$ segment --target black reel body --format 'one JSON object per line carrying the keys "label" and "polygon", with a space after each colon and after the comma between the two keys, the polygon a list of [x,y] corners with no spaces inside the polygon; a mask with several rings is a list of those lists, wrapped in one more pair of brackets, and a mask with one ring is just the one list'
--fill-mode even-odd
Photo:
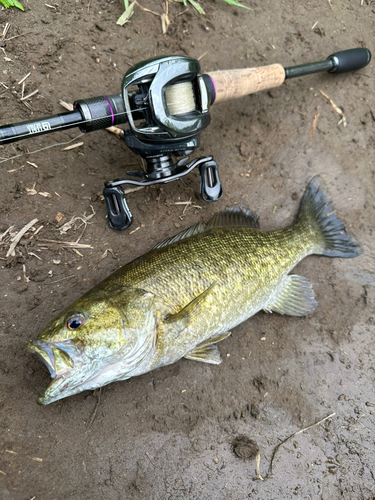
{"label": "black reel body", "polygon": [[[125,75],[122,85],[122,94],[128,121],[132,133],[140,140],[146,143],[153,142],[177,142],[181,139],[185,140],[198,134],[210,123],[209,107],[210,97],[203,78],[200,74],[200,66],[197,60],[181,56],[168,56],[164,58],[153,58],[133,66]],[[196,108],[188,113],[180,115],[173,115],[167,105],[166,94],[167,88],[174,84],[184,82],[191,82],[194,89]],[[133,118],[133,109],[135,103],[135,109],[143,112],[147,123],[137,127]],[[140,91],[135,98],[130,89],[134,86],[138,86]],[[133,106],[130,100],[132,96]]]}
{"label": "black reel body", "polygon": [[[115,229],[126,229],[132,222],[132,215],[126,203],[124,191],[121,187],[122,183],[143,186],[174,181],[187,174],[198,165],[206,165],[203,175],[201,173],[201,196],[206,201],[215,201],[221,197],[223,193],[218,174],[217,164],[209,157],[190,162],[188,157],[200,145],[200,132],[210,123],[209,106],[212,98],[201,73],[198,60],[181,56],[170,56],[162,58],[152,58],[134,66],[126,73],[122,86],[122,95],[129,129],[124,132],[124,137],[127,147],[146,160],[146,172],[136,171],[128,171],[128,175],[140,178],[138,181],[127,179],[106,182],[104,192],[107,208],[109,225]],[[183,90],[188,94],[180,98],[187,100],[185,108],[174,114],[168,105],[167,94],[171,86],[188,83]],[[175,87],[174,93],[178,98],[179,88]],[[173,156],[183,158],[175,162]]]}

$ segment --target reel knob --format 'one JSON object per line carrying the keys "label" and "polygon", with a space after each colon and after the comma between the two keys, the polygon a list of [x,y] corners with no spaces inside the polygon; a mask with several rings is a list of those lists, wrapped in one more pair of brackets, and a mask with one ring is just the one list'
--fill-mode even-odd
{"label": "reel knob", "polygon": [[221,183],[219,178],[218,171],[218,167],[217,163],[213,160],[204,163],[199,167],[200,175],[201,176],[200,193],[203,200],[207,202],[214,202],[220,199],[223,195],[223,191]]}
{"label": "reel knob", "polygon": [[133,218],[129,208],[126,202],[124,190],[121,186],[106,186],[103,191],[103,194],[106,202],[108,217],[108,222],[111,228],[118,230],[123,230],[128,228],[133,222]]}

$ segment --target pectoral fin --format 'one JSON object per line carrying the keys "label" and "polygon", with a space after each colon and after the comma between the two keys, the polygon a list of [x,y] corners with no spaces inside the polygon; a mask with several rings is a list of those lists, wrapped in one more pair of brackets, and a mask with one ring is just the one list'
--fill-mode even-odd
{"label": "pectoral fin", "polygon": [[185,358],[197,361],[213,364],[220,364],[222,360],[218,348],[215,344],[223,340],[229,336],[232,332],[226,332],[223,334],[218,335],[207,340],[198,345],[195,349],[185,356]]}
{"label": "pectoral fin", "polygon": [[273,296],[270,302],[263,308],[267,312],[276,312],[282,314],[294,316],[304,316],[311,312],[316,308],[317,304],[311,284],[308,279],[297,275],[287,275],[278,287],[276,296]]}
{"label": "pectoral fin", "polygon": [[166,323],[178,325],[178,326],[181,331],[189,325],[195,317],[202,313],[202,307],[204,306],[204,302],[211,292],[216,283],[212,283],[206,290],[196,297],[189,303],[185,307],[175,314],[166,316],[164,320]]}

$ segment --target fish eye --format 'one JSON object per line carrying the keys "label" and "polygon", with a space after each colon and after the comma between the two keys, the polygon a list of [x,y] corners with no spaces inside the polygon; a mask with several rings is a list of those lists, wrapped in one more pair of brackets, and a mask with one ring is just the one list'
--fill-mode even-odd
{"label": "fish eye", "polygon": [[85,319],[82,315],[76,314],[72,316],[67,320],[66,325],[70,330],[74,330],[78,328],[84,324],[85,323]]}

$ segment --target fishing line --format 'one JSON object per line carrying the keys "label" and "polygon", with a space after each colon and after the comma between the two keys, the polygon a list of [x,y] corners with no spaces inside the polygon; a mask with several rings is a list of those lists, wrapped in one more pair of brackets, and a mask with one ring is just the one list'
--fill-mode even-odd
{"label": "fishing line", "polygon": [[55,143],[37,150],[31,151],[0,160],[0,164],[23,156],[33,154],[55,147],[69,144],[73,142],[79,138],[80,137],[84,135],[84,133],[79,134],[79,135],[68,141],[59,143]]}

